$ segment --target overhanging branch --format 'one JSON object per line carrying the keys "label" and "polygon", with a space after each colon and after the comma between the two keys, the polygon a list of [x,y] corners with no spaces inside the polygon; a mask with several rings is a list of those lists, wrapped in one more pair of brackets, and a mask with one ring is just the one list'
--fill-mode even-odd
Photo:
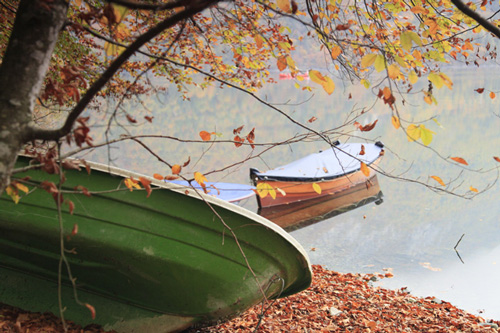
{"label": "overhanging branch", "polygon": [[500,29],[489,21],[470,8],[470,7],[465,4],[460,0],[451,0],[452,3],[461,11],[468,16],[473,19],[487,30],[493,34],[497,37],[500,38]]}
{"label": "overhanging branch", "polygon": [[70,133],[74,123],[97,94],[116,73],[126,61],[144,45],[165,30],[174,26],[180,22],[193,16],[207,8],[219,2],[221,0],[202,0],[198,1],[192,1],[185,9],[161,22],[140,36],[131,44],[117,57],[97,80],[90,87],[70,113],[66,119],[65,123],[61,128],[54,130],[45,130],[37,128],[31,128],[23,137],[24,141],[27,142],[38,139],[43,140],[57,140]]}

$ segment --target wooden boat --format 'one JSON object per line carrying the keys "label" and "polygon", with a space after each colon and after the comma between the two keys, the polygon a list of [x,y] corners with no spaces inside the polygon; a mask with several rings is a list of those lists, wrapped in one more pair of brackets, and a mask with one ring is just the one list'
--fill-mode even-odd
{"label": "wooden boat", "polygon": [[319,197],[314,199],[303,201],[299,201],[284,205],[280,205],[260,208],[258,212],[259,214],[277,224],[287,231],[293,231],[330,218],[373,202],[380,205],[383,201],[383,195],[378,182],[377,176],[373,176],[368,183],[362,183],[355,185],[333,195]]}
{"label": "wooden boat", "polygon": [[[76,304],[71,284],[64,266],[62,277],[62,300],[65,318],[83,325],[96,323],[119,332],[169,332],[195,325],[206,325],[233,317],[264,300],[288,296],[310,286],[312,275],[307,255],[301,246],[287,233],[273,223],[234,204],[200,193],[172,190],[173,185],[147,177],[154,189],[148,198],[146,191],[137,190],[131,191],[122,185],[125,178],[139,179],[140,175],[104,165],[89,163],[92,168],[91,176],[85,171],[67,170],[64,185],[64,200],[74,202],[74,210],[72,215],[63,203],[62,217],[68,259],[76,284],[78,299],[95,307],[96,316],[94,321],[86,307]],[[34,185],[28,185],[31,191],[16,204],[4,192],[0,200],[0,301],[30,311],[59,313],[57,288],[60,244],[58,215],[52,195]],[[47,180],[58,183],[58,175],[49,175],[37,169],[18,174],[19,178],[28,176],[33,184]],[[19,169],[28,166],[29,159],[21,156],[16,165]],[[93,195],[89,197],[74,188],[84,186]],[[76,224],[79,232],[72,234]]]}
{"label": "wooden boat", "polygon": [[[347,143],[342,144],[337,142],[334,146],[318,153],[312,154],[286,165],[265,172],[261,172],[254,168],[250,168],[250,177],[258,191],[257,199],[260,208],[288,204],[295,202],[313,199],[324,196],[330,196],[362,183],[366,182],[375,176],[375,172],[369,169],[368,177],[361,169],[361,163],[373,167],[383,154],[383,144],[379,142],[373,144]],[[265,195],[272,190],[274,195]]]}
{"label": "wooden boat", "polygon": [[[217,182],[206,182],[205,187],[208,195],[213,196],[232,203],[236,204],[243,200],[251,197],[255,195],[255,187],[250,185],[233,183]],[[199,191],[203,191],[203,187],[195,182],[191,184],[189,182],[181,180],[172,180],[168,182],[179,186],[179,190],[183,190],[189,189],[193,187]]]}

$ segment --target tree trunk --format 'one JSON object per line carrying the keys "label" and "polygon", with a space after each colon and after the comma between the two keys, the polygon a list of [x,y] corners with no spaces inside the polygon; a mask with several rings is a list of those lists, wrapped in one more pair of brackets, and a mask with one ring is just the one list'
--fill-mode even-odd
{"label": "tree trunk", "polygon": [[22,0],[17,10],[15,22],[8,46],[0,66],[0,195],[10,182],[10,176],[18,153],[26,141],[25,134],[31,125],[33,109],[41,88],[60,32],[66,20],[68,5],[65,0],[46,1],[42,0]]}

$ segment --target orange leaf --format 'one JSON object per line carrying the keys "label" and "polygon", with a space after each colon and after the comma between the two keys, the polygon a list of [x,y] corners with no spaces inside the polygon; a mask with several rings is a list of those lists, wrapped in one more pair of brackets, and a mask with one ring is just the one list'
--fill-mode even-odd
{"label": "orange leaf", "polygon": [[359,153],[359,155],[365,155],[365,149],[364,145],[361,145],[361,149]]}
{"label": "orange leaf", "polygon": [[85,306],[90,310],[93,321],[94,320],[96,316],[96,313],[95,308],[91,305],[87,303],[85,303]]}
{"label": "orange leaf", "polygon": [[179,165],[176,164],[172,166],[172,174],[176,175],[180,173],[182,169],[183,168]]}
{"label": "orange leaf", "polygon": [[72,230],[71,235],[74,236],[78,233],[78,224],[75,223]]}
{"label": "orange leaf", "polygon": [[392,123],[392,125],[396,128],[394,129],[399,129],[400,125],[400,121],[398,117],[394,116],[393,115],[391,119]]}
{"label": "orange leaf", "polygon": [[490,95],[489,95],[491,99],[493,99],[497,96],[496,95],[494,92],[490,92]]}
{"label": "orange leaf", "polygon": [[440,185],[445,186],[445,184],[441,178],[437,176],[431,176],[431,178],[432,178],[440,184]]}
{"label": "orange leaf", "polygon": [[478,189],[471,186],[470,185],[470,189],[473,193],[474,192],[478,193]]}
{"label": "orange leaf", "polygon": [[287,67],[286,57],[282,56],[279,56],[277,60],[277,66],[280,71],[282,71],[286,69]]}
{"label": "orange leaf", "polygon": [[466,165],[468,165],[468,164],[463,158],[459,157],[452,157],[450,158],[456,162]]}
{"label": "orange leaf", "polygon": [[140,177],[139,180],[143,186],[146,190],[147,193],[147,197],[149,197],[152,191],[150,184],[151,184],[151,181],[143,177]]}
{"label": "orange leaf", "polygon": [[500,158],[495,156],[492,158],[496,159],[494,160],[500,163]]}
{"label": "orange leaf", "polygon": [[205,176],[201,173],[199,172],[195,172],[194,175],[195,181],[199,184],[203,186],[207,180]]}
{"label": "orange leaf", "polygon": [[245,140],[240,137],[237,135],[236,135],[233,140],[236,142],[234,143],[236,147],[238,147],[242,146],[242,145]]}
{"label": "orange leaf", "polygon": [[310,123],[311,123],[317,120],[317,118],[313,116],[314,117],[312,117],[307,121]]}
{"label": "orange leaf", "polygon": [[361,162],[360,167],[360,169],[365,176],[368,177],[370,175],[370,171],[367,165],[363,162]]}
{"label": "orange leaf", "polygon": [[161,175],[156,173],[152,176],[156,179],[158,180],[162,180],[165,178]]}
{"label": "orange leaf", "polygon": [[175,180],[179,178],[178,176],[168,175],[166,177],[165,175],[165,180]]}
{"label": "orange leaf", "polygon": [[211,134],[209,132],[205,131],[201,131],[199,134],[203,141],[210,141],[211,139]]}

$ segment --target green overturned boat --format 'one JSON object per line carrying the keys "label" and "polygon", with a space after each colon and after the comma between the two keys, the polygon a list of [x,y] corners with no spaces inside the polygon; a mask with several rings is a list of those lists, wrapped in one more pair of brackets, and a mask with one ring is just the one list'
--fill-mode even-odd
{"label": "green overturned boat", "polygon": [[[124,186],[124,179],[132,177],[137,180],[141,175],[105,165],[88,163],[92,169],[90,176],[86,170],[67,170],[63,189],[71,193],[64,193],[64,199],[74,203],[74,212],[70,214],[67,203],[62,205],[66,253],[75,282],[78,299],[95,307],[96,316],[94,320],[87,308],[76,303],[72,286],[64,268],[62,278],[62,300],[65,318],[83,325],[95,323],[120,332],[168,332],[198,325],[207,325],[228,319],[265,300],[287,296],[305,289],[310,285],[312,276],[309,260],[304,250],[294,239],[275,224],[234,204],[194,191],[176,191],[173,185],[147,177],[154,189],[148,198],[146,191],[131,191]],[[31,191],[16,204],[5,192],[0,199],[0,302],[19,307],[30,311],[59,313],[58,292],[58,271],[60,256],[59,222],[54,198],[43,189],[28,185]],[[52,181],[57,184],[59,176],[47,174],[39,170],[30,170],[15,176],[20,178],[30,176],[30,182]],[[29,166],[30,158],[19,156],[16,168]],[[90,198],[74,189],[81,185],[93,194]],[[75,224],[79,231],[72,236]]]}

